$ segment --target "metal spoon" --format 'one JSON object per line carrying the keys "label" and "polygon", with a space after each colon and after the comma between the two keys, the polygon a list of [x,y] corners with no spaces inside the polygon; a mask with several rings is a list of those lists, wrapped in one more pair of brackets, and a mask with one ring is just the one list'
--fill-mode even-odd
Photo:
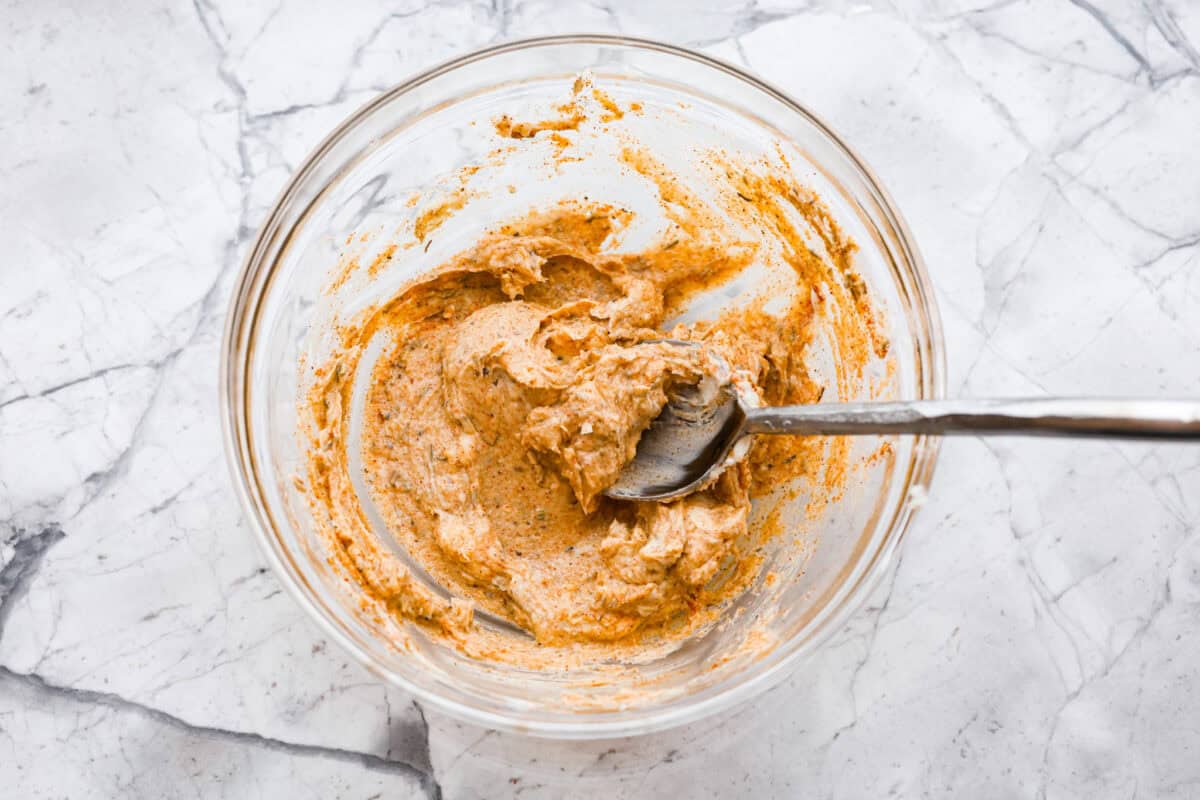
{"label": "metal spoon", "polygon": [[732,461],[730,457],[739,441],[752,434],[840,435],[881,434],[992,435],[1058,436],[1200,442],[1200,400],[1057,398],[903,401],[750,408],[727,379],[713,391],[686,386],[674,393],[658,417],[642,435],[634,459],[625,466],[615,483],[604,492],[609,497],[625,500],[667,500],[692,492],[713,478]]}

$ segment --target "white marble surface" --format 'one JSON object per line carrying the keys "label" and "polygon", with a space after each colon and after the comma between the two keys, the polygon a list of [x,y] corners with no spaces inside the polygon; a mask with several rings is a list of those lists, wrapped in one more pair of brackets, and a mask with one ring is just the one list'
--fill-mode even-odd
{"label": "white marble surface", "polygon": [[230,286],[251,234],[286,177],[326,130],[381,89],[437,61],[503,38],[585,29],[667,38],[745,64],[812,106],[859,148],[894,193],[926,255],[945,316],[952,392],[971,395],[1058,392],[1200,393],[1200,6],[1192,0],[838,3],[530,0],[344,3],[205,0],[167,5],[6,1],[0,19],[0,619],[0,795],[18,797],[412,797],[899,796],[1196,797],[1200,787],[1200,447],[959,440],[946,443],[932,498],[909,535],[896,573],[824,652],[776,690],[721,718],[641,740],[570,744],[527,740],[458,724],[386,688],[326,643],[268,573],[236,504],[220,451],[216,390],[219,333]]}

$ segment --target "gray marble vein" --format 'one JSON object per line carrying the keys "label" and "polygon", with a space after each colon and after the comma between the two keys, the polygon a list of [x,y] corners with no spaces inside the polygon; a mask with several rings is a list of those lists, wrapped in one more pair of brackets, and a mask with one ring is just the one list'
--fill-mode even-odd
{"label": "gray marble vein", "polygon": [[465,50],[516,37],[581,30],[617,32],[686,44],[750,68],[804,101],[853,143],[893,192],[925,254],[945,320],[951,390],[962,395],[1111,392],[1200,396],[1200,5],[1186,0],[718,0],[702,3],[601,0],[305,1],[105,4],[13,2],[0,15],[5,44],[0,106],[0,510],[0,794],[27,797],[848,797],[879,796],[1196,797],[1200,784],[1200,452],[1197,448],[1096,443],[947,441],[933,492],[887,581],[821,653],[764,696],[717,718],[641,739],[566,743],[529,740],[459,723],[382,684],[330,644],[282,592],[251,539],[223,467],[216,392],[220,330],[233,279],[253,233],[288,176],[329,128],[382,89]]}

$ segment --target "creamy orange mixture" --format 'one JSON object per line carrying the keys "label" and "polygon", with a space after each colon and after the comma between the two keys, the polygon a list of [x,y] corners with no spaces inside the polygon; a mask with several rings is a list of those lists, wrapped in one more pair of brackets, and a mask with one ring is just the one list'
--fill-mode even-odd
{"label": "creamy orange mixture", "polygon": [[[600,203],[568,202],[495,228],[477,243],[342,330],[342,346],[330,361],[317,367],[305,414],[311,425],[306,487],[337,562],[381,609],[415,621],[469,653],[537,665],[599,659],[686,636],[708,621],[755,577],[763,534],[749,527],[751,501],[800,475],[830,485],[844,472],[845,449],[835,440],[784,438],[755,442],[747,459],[728,469],[713,485],[673,503],[619,502],[603,496],[674,387],[715,372],[717,354],[770,405],[815,402],[825,389],[809,376],[802,357],[823,304],[836,303],[841,310],[843,368],[855,369],[886,350],[851,260],[853,249],[812,194],[755,170],[727,171],[733,203],[785,246],[787,306],[766,311],[766,299],[699,324],[668,326],[696,294],[727,281],[755,263],[758,246],[730,234],[647,159],[630,152],[628,162],[657,183],[674,221],[665,236],[639,252],[614,253],[608,245],[629,223],[630,212]],[[371,502],[382,515],[392,541],[373,534],[351,482],[348,452],[350,418],[362,414],[361,457]],[[362,409],[352,409],[352,389],[367,342],[382,335],[388,343],[370,370]],[[474,622],[477,609],[507,619],[531,635],[515,637]],[[657,340],[667,336],[697,343],[684,348]]]}

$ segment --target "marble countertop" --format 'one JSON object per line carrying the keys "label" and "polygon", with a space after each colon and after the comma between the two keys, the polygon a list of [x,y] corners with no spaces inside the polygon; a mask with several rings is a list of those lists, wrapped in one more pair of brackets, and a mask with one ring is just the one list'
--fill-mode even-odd
{"label": "marble countertop", "polygon": [[1200,786],[1200,447],[963,439],[946,442],[931,498],[906,539],[897,568],[846,629],[780,687],[719,718],[643,739],[571,744],[530,740],[460,724],[381,684],[325,640],[269,573],[234,498],[221,451],[216,388],[219,339],[229,291],[250,238],[283,181],[328,129],[380,90],[433,63],[491,42],[550,32],[598,30],[669,39],[745,65],[815,109],[860,150],[895,196],[926,256],[944,316],[953,394],[1126,393],[1200,395],[1200,6],[1188,0],[781,2],[635,2],[566,0],[342,3],[205,0],[167,5],[15,2],[0,14],[5,66],[0,72],[0,570],[0,783],[22,797],[529,797],[903,796],[1194,797]]}

